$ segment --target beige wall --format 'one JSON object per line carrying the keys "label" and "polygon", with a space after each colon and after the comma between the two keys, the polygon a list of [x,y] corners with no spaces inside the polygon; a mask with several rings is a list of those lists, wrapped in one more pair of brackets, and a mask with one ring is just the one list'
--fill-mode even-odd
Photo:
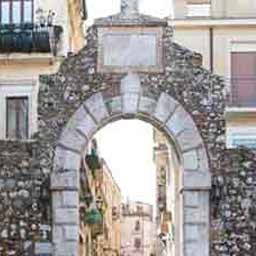
{"label": "beige wall", "polygon": [[[256,17],[256,1],[254,0],[212,0],[211,3],[211,16],[216,17],[222,18],[235,17]],[[211,2],[208,0],[173,0],[174,12],[174,17],[178,19],[186,18],[187,14],[187,4],[206,4]]]}
{"label": "beige wall", "polygon": [[[24,53],[0,54],[0,91],[2,92],[0,96],[0,121],[0,139],[5,139],[5,122],[6,118],[5,107],[5,97],[11,94],[15,97],[15,89],[17,93],[16,96],[20,95],[25,96],[25,90],[30,98],[29,109],[29,134],[31,135],[37,131],[37,96],[39,88],[39,74],[46,74],[55,73],[65,56],[71,51],[77,52],[84,44],[84,37],[83,22],[80,14],[81,4],[81,0],[61,0],[57,1],[47,0],[35,0],[34,17],[34,22],[38,21],[36,12],[39,8],[43,9],[45,15],[47,15],[50,9],[55,13],[54,24],[62,26],[63,30],[60,43],[59,50],[56,57],[51,53],[34,53],[30,54]],[[20,88],[24,85],[25,89]],[[32,87],[29,89],[26,87]]]}
{"label": "beige wall", "polygon": [[[213,29],[213,72],[219,75],[226,77],[227,79],[230,77],[231,67],[231,52],[235,50],[235,51],[239,51],[239,46],[242,51],[246,50],[250,51],[254,51],[256,48],[256,23],[255,26],[215,26]],[[203,65],[206,69],[210,70],[210,35],[209,31],[210,27],[190,26],[189,27],[181,26],[183,27],[175,26],[174,31],[174,36],[173,40],[191,50],[201,53],[203,56]],[[246,48],[241,48],[246,44]]]}
{"label": "beige wall", "polygon": [[256,17],[256,1],[254,0],[213,0],[212,3],[212,15],[216,17]]}
{"label": "beige wall", "polygon": [[[106,199],[107,205],[106,210],[104,214],[104,223],[108,230],[108,239],[104,241],[105,245],[104,246],[109,249],[107,250],[104,255],[109,256],[116,255],[120,255],[121,245],[121,221],[120,217],[121,207],[121,193],[120,189],[114,179],[111,172],[106,163],[103,163],[103,174],[102,191]],[[112,215],[114,206],[116,210],[119,215],[115,220]]]}

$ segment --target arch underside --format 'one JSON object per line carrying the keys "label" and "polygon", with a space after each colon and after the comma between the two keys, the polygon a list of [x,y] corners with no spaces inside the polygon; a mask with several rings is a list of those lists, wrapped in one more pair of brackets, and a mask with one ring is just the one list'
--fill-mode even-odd
{"label": "arch underside", "polygon": [[174,145],[182,167],[180,192],[182,196],[182,217],[183,221],[182,256],[205,256],[209,255],[209,192],[211,185],[211,177],[207,154],[203,141],[192,118],[177,101],[164,92],[160,93],[158,98],[153,97],[136,82],[136,77],[122,81],[121,88],[118,93],[111,89],[96,93],[84,102],[71,118],[63,132],[59,140],[55,153],[54,168],[51,178],[51,186],[53,201],[53,239],[55,254],[59,256],[70,255],[78,255],[79,211],[79,172],[81,157],[84,153],[88,143],[94,134],[101,128],[111,122],[125,118],[135,118],[143,120],[162,130],[171,140]]}

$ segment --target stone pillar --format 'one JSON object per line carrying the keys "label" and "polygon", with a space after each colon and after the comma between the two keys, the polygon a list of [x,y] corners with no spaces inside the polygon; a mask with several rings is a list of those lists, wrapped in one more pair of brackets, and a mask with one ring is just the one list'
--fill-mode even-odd
{"label": "stone pillar", "polygon": [[56,256],[79,256],[79,205],[78,170],[68,170],[63,173],[53,173],[51,176],[52,202],[53,216],[53,255]]}
{"label": "stone pillar", "polygon": [[184,256],[204,256],[209,255],[209,217],[210,219],[209,210],[209,190],[183,190],[183,204],[184,208],[183,217],[184,224],[183,245]]}

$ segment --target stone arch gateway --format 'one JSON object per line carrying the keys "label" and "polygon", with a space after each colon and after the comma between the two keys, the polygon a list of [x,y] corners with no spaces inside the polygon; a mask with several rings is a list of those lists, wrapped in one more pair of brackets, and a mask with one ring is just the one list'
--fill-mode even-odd
{"label": "stone arch gateway", "polygon": [[209,192],[211,185],[211,177],[206,150],[203,141],[193,120],[180,104],[166,93],[162,92],[157,99],[143,94],[146,88],[141,87],[139,76],[135,74],[128,74],[121,82],[121,89],[119,94],[106,97],[111,92],[107,91],[98,92],[89,97],[73,115],[64,129],[61,135],[57,145],[54,163],[54,169],[51,179],[51,185],[53,201],[53,242],[55,246],[56,255],[75,255],[76,250],[78,253],[79,209],[78,199],[79,195],[79,171],[81,159],[87,144],[97,130],[114,120],[125,118],[138,118],[146,121],[163,130],[173,141],[181,159],[182,170],[182,175],[180,192],[182,197],[183,205],[182,215],[184,232],[183,245],[183,251],[182,255],[193,255],[192,252],[204,256],[208,255],[209,249]]}
{"label": "stone arch gateway", "polygon": [[[64,61],[58,73],[41,79],[39,114],[41,118],[40,127],[46,137],[53,138],[46,150],[54,152],[53,157],[51,178],[52,212],[52,239],[54,250],[54,256],[78,255],[79,213],[79,170],[81,159],[91,138],[100,128],[109,123],[124,118],[135,118],[143,120],[164,131],[173,143],[181,164],[180,181],[181,222],[179,227],[181,235],[179,256],[210,256],[210,214],[211,164],[207,138],[207,116],[209,112],[214,113],[223,111],[223,105],[214,105],[208,95],[222,97],[223,86],[220,79],[193,62],[193,53],[171,42],[172,30],[164,20],[145,16],[137,13],[123,12],[116,15],[98,20],[88,32],[86,47],[78,54],[70,57]],[[49,101],[49,97],[53,97],[53,101]]]}

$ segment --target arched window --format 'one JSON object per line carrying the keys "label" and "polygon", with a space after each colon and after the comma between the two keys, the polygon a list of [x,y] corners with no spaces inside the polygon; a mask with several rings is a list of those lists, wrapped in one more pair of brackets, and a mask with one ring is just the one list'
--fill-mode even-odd
{"label": "arched window", "polygon": [[13,24],[28,23],[32,23],[33,21],[33,0],[0,0],[0,24]]}

